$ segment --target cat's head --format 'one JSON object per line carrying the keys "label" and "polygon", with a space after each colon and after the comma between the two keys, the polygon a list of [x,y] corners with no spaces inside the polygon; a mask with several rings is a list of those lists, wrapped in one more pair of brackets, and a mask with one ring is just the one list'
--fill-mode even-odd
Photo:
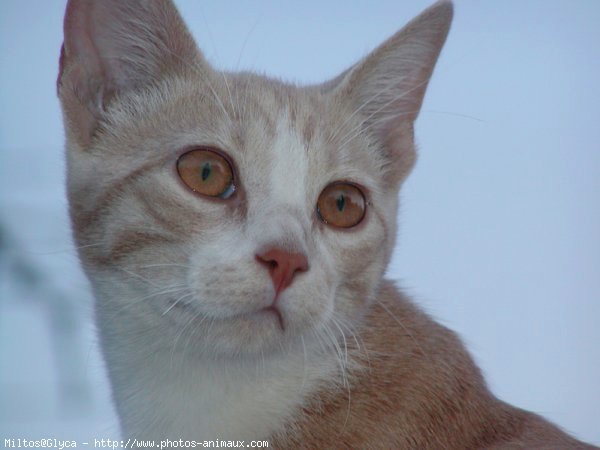
{"label": "cat's head", "polygon": [[413,126],[432,70],[448,31],[453,9],[449,2],[437,3],[357,64],[333,80],[318,86],[299,87],[248,73],[223,73],[212,68],[202,56],[173,5],[167,1],[72,0],[68,4],[58,86],[65,119],[68,155],[68,190],[73,228],[84,266],[96,292],[102,320],[125,318],[143,323],[167,346],[187,345],[216,356],[274,351],[301,341],[337,334],[353,324],[371,302],[379,286],[395,241],[398,189],[414,164]]}

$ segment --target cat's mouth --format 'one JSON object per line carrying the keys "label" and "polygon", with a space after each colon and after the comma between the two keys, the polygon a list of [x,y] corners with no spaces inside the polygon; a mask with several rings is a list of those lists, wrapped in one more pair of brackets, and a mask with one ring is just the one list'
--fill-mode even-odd
{"label": "cat's mouth", "polygon": [[[254,319],[264,320],[265,317],[272,316],[276,319],[279,326],[282,332],[285,331],[285,322],[282,314],[278,307],[274,304],[257,310],[239,314],[235,314],[228,317],[221,317],[220,320],[231,320],[247,318]],[[183,311],[187,310],[191,307],[188,303],[171,300],[167,309],[163,312],[162,316],[174,309]]]}
{"label": "cat's mouth", "polygon": [[265,308],[264,308],[259,311],[260,314],[272,314],[276,315],[279,325],[282,331],[285,331],[285,327],[283,317],[281,313],[277,307],[273,305],[270,306]]}
{"label": "cat's mouth", "polygon": [[235,319],[247,320],[249,319],[253,322],[259,321],[260,323],[264,323],[265,320],[271,320],[275,319],[278,325],[282,332],[286,331],[285,330],[285,322],[282,314],[278,307],[274,305],[270,305],[270,306],[259,309],[252,312],[237,314],[228,318],[225,318],[225,320],[237,320]]}
{"label": "cat's mouth", "polygon": [[271,304],[270,306],[255,310],[233,315],[228,317],[223,317],[222,320],[229,322],[239,320],[243,322],[250,322],[254,326],[264,326],[266,320],[268,322],[275,320],[279,329],[284,333],[286,328],[283,315],[277,306]]}

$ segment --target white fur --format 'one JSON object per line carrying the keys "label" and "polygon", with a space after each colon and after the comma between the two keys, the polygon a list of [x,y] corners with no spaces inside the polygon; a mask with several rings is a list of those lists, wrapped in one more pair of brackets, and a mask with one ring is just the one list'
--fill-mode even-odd
{"label": "white fur", "polygon": [[304,210],[308,199],[306,186],[308,178],[308,163],[307,152],[301,140],[297,135],[288,118],[284,115],[280,117],[277,126],[277,136],[270,149],[273,165],[269,182],[270,199],[282,207],[286,206]]}
{"label": "white fur", "polygon": [[[115,383],[115,393],[127,436],[148,439],[220,439],[237,440],[266,439],[276,432],[281,432],[284,426],[298,411],[299,406],[305,404],[311,392],[331,384],[341,384],[340,367],[331,357],[314,358],[319,349],[298,347],[293,351],[276,355],[268,355],[250,360],[227,361],[196,359],[191,348],[187,348],[188,355],[177,350],[173,353],[167,349],[149,354],[126,341],[121,341],[121,352],[108,354],[108,360],[112,367],[119,367],[125,377],[136,379],[134,392],[124,392],[122,383]],[[160,331],[147,338],[161,340]],[[128,322],[128,334],[135,327],[134,323]],[[305,353],[310,352],[310,359]]]}

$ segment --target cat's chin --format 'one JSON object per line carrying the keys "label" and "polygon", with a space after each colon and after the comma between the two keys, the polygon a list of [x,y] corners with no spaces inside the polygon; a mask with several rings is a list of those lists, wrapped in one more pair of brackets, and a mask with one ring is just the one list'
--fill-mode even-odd
{"label": "cat's chin", "polygon": [[285,323],[282,315],[280,310],[275,306],[269,306],[258,311],[251,316],[256,316],[256,319],[261,320],[272,320],[272,317],[276,319],[283,333],[285,330]]}
{"label": "cat's chin", "polygon": [[254,312],[247,313],[225,318],[223,321],[232,322],[242,330],[247,330],[248,334],[254,335],[264,331],[270,334],[283,336],[286,332],[286,324],[279,308],[272,306],[267,306],[269,307],[262,308]]}
{"label": "cat's chin", "polygon": [[198,319],[198,328],[187,337],[179,339],[181,346],[185,348],[186,354],[195,353],[202,357],[206,356],[220,358],[237,358],[241,357],[256,358],[287,352],[298,343],[302,342],[302,336],[310,330],[300,330],[296,325],[291,323],[279,309],[271,306],[251,312],[225,317],[214,318],[206,320]]}
{"label": "cat's chin", "polygon": [[[288,352],[296,338],[282,331],[280,327],[278,318],[269,313],[260,313],[257,317],[238,319],[224,324],[220,327],[222,332],[208,337],[207,342],[210,342],[210,347],[205,354],[219,358],[236,358],[245,357],[253,359],[275,354]],[[254,327],[261,327],[261,329],[250,332],[239,332],[249,324]]]}

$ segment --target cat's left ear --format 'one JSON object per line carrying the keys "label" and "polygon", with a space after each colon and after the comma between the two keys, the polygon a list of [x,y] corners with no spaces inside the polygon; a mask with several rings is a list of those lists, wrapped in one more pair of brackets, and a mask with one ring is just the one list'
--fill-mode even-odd
{"label": "cat's left ear", "polygon": [[444,0],[436,3],[415,18],[402,29],[364,59],[337,78],[324,85],[322,89],[340,97],[342,102],[351,102],[351,107],[361,120],[364,131],[370,134],[384,153],[385,163],[390,180],[395,183],[401,182],[408,174],[416,158],[413,141],[413,123],[419,112],[427,86],[442,47],[448,34],[453,14],[453,7],[451,1]]}
{"label": "cat's left ear", "polygon": [[64,19],[64,42],[61,52],[58,82],[58,91],[63,107],[68,131],[82,147],[86,146],[98,125],[103,119],[111,102],[127,92],[150,86],[173,74],[187,70],[208,71],[209,67],[205,61],[171,0],[69,0]]}

